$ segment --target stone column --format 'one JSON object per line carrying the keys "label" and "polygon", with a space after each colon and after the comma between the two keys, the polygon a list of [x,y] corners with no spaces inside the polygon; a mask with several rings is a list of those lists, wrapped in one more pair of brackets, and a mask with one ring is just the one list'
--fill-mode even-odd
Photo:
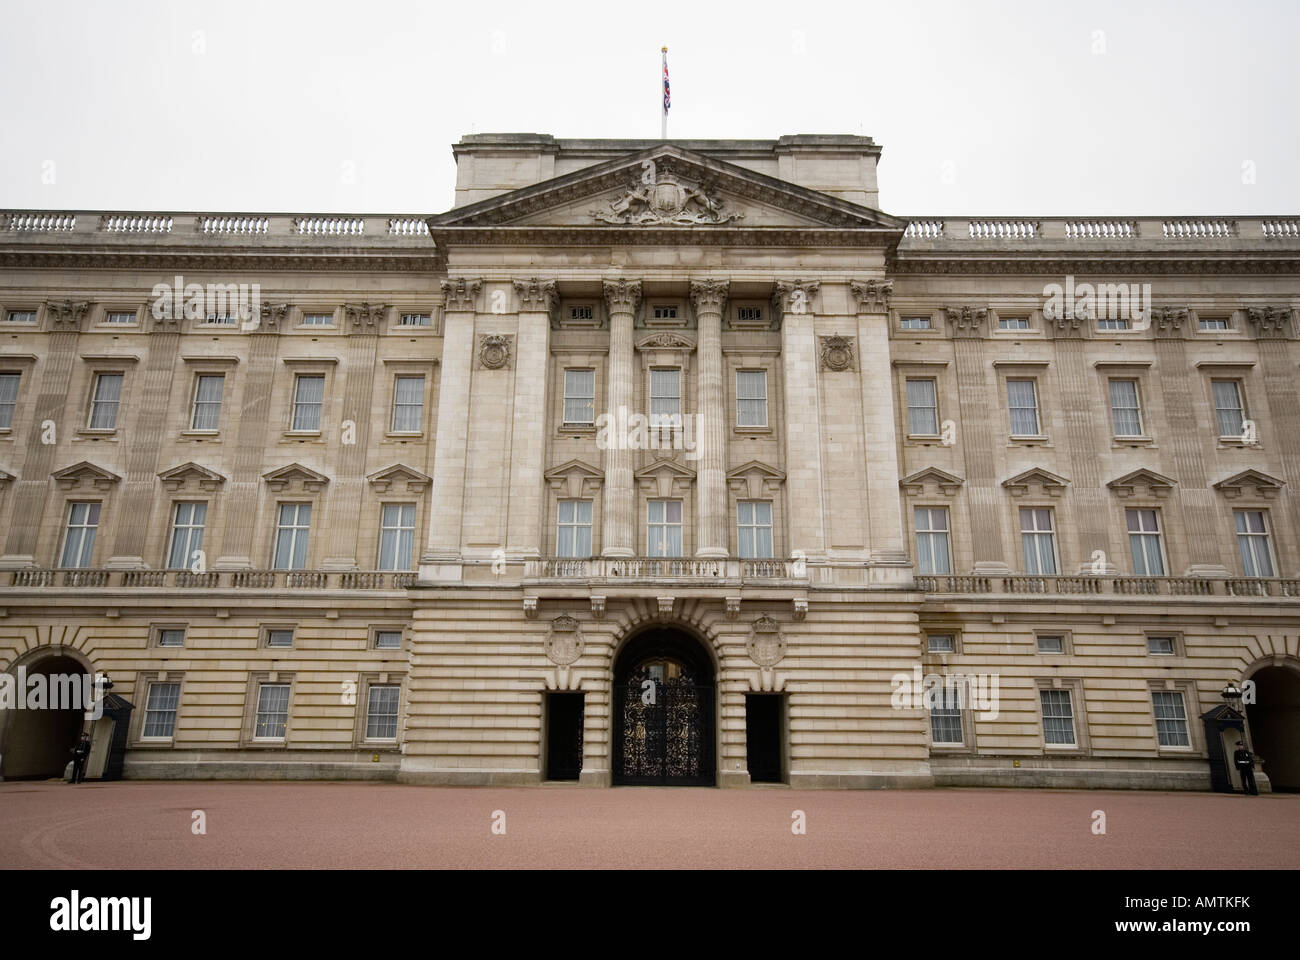
{"label": "stone column", "polygon": [[[1300,422],[1300,398],[1293,363],[1294,353],[1288,349],[1287,341],[1293,338],[1289,329],[1293,324],[1294,311],[1286,305],[1247,309],[1246,314],[1260,341],[1259,353],[1268,411],[1271,415],[1266,442],[1276,446],[1282,466],[1281,477],[1295,483],[1293,478],[1300,477],[1300,432],[1293,427]],[[1278,552],[1276,576],[1285,576],[1289,558],[1294,576],[1300,576],[1300,554],[1292,536],[1282,540],[1274,538],[1274,549]],[[1293,489],[1290,494],[1280,497],[1279,512],[1290,519],[1285,522],[1284,529],[1300,530],[1300,504]],[[1283,527],[1276,519],[1275,525]]]}
{"label": "stone column", "polygon": [[818,380],[818,360],[812,299],[819,287],[819,281],[777,281],[772,305],[781,322],[783,372],[789,547],[793,557],[798,550],[807,560],[824,560],[826,556]]}
{"label": "stone column", "polygon": [[509,558],[536,558],[541,555],[544,519],[546,515],[544,468],[547,426],[550,416],[547,393],[549,380],[549,341],[552,317],[559,303],[555,280],[513,280],[519,304],[514,396],[510,457],[510,478],[506,553]]}
{"label": "stone column", "polygon": [[420,563],[420,579],[459,579],[459,562],[461,554],[461,527],[464,510],[466,459],[470,392],[475,328],[476,298],[483,281],[459,278],[442,282],[445,309],[434,467],[426,547]]}
{"label": "stone column", "polygon": [[888,313],[893,281],[870,280],[849,284],[857,303],[859,350],[861,368],[867,481],[868,543],[872,563],[906,565],[911,561],[905,548],[899,484],[899,453],[896,434],[895,394],[891,370]]}
{"label": "stone column", "polygon": [[[633,321],[641,296],[641,281],[604,281],[604,295],[610,318],[610,342],[608,371],[607,410],[616,425],[625,423],[632,412],[634,392]],[[635,555],[635,534],[634,457],[624,438],[614,436],[604,451],[605,485],[603,527],[603,555],[609,557],[626,557]]]}
{"label": "stone column", "polygon": [[721,336],[722,314],[726,303],[728,282],[709,279],[690,283],[690,293],[698,324],[698,419],[697,512],[696,521],[697,557],[724,558],[728,555],[728,510],[726,480],[726,442],[725,435],[726,413]]}

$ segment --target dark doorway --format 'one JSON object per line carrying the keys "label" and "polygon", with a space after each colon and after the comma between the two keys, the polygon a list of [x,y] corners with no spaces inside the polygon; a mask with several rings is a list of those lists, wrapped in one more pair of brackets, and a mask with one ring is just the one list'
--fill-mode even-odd
{"label": "dark doorway", "polygon": [[784,697],[778,694],[751,694],[746,696],[746,724],[747,764],[751,782],[760,783],[774,783],[783,782],[782,758],[781,753]]}
{"label": "dark doorway", "polygon": [[[18,709],[9,711],[11,717],[3,748],[3,768],[0,773],[6,779],[42,779],[63,777],[67,763],[72,760],[72,750],[85,724],[85,711],[83,703],[68,709]],[[70,656],[52,655],[28,665],[24,674],[29,681],[37,675],[44,675],[49,704],[53,702],[52,677],[80,677],[77,689],[90,680],[81,664]],[[15,693],[22,698],[28,693],[15,685]]]}
{"label": "dark doorway", "polygon": [[546,722],[547,734],[546,779],[575,781],[580,778],[582,766],[584,707],[584,693],[552,693],[546,695]]}
{"label": "dark doorway", "polygon": [[694,638],[678,629],[654,628],[630,640],[619,655],[614,672],[614,763],[612,780],[616,784],[711,786],[715,783],[714,669],[708,654]]}
{"label": "dark doorway", "polygon": [[1282,792],[1300,792],[1300,672],[1284,667],[1273,666],[1258,670],[1251,678],[1256,684],[1255,703],[1246,705],[1253,752],[1262,760],[1262,767],[1274,791]]}

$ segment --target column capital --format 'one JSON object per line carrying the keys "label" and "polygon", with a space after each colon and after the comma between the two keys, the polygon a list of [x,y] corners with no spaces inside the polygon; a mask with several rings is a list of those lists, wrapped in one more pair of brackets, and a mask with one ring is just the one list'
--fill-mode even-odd
{"label": "column capital", "polygon": [[387,314],[390,305],[364,302],[362,303],[349,303],[344,305],[348,332],[354,334],[375,334],[380,323]]}
{"label": "column capital", "polygon": [[1288,331],[1288,326],[1292,312],[1290,308],[1284,307],[1268,306],[1260,308],[1247,308],[1246,312],[1248,321],[1255,327],[1257,335],[1260,339],[1286,338]]}
{"label": "column capital", "polygon": [[627,313],[634,313],[640,303],[642,295],[642,285],[640,280],[621,280],[602,280],[604,299],[611,314],[616,312]]}
{"label": "column capital", "polygon": [[850,281],[849,285],[852,293],[856,300],[859,313],[887,313],[889,309],[893,291],[893,280],[885,280],[869,279],[865,281]]}
{"label": "column capital", "polygon": [[774,285],[774,291],[772,302],[774,311],[779,321],[783,321],[786,314],[803,314],[812,313],[811,300],[820,288],[820,281],[784,280],[777,280]]}
{"label": "column capital", "polygon": [[689,287],[690,297],[692,304],[698,313],[708,312],[721,314],[725,307],[729,290],[729,281],[712,278],[708,278],[700,280],[691,280]]}
{"label": "column capital", "polygon": [[964,306],[959,308],[953,307],[947,307],[944,311],[946,320],[952,329],[952,337],[980,337],[988,313],[987,309]]}
{"label": "column capital", "polygon": [[473,312],[476,308],[475,302],[477,295],[483,284],[482,278],[472,279],[460,277],[443,280],[440,284],[444,299],[446,312]]}
{"label": "column capital", "polygon": [[554,279],[540,279],[535,277],[527,279],[513,279],[512,283],[519,301],[519,312],[541,312],[554,315],[559,303],[557,284]]}
{"label": "column capital", "polygon": [[65,300],[63,301],[51,301],[46,304],[46,313],[49,318],[51,329],[55,331],[78,331],[89,309],[89,301],[77,301]]}

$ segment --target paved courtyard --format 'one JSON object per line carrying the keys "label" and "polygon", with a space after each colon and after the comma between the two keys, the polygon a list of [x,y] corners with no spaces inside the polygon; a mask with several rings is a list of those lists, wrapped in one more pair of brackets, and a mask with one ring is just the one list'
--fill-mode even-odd
{"label": "paved courtyard", "polygon": [[[541,868],[571,867],[632,868],[1230,868],[1300,868],[1300,795],[1274,795],[1255,798],[1208,794],[1033,790],[827,791],[632,788],[442,788],[358,783],[140,782],[71,785],[60,782],[0,782],[0,868]],[[1105,813],[1105,835],[1093,834],[1094,810]],[[792,833],[794,811],[803,811],[807,833]],[[193,833],[194,811],[203,811],[207,834]],[[504,820],[504,834],[492,832]]]}

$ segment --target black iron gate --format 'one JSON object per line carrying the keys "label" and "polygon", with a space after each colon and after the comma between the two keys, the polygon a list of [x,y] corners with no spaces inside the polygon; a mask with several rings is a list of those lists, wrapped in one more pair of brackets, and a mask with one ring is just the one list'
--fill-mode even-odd
{"label": "black iron gate", "polygon": [[616,688],[616,716],[619,722],[615,747],[614,783],[625,784],[701,786],[714,784],[713,715],[713,684],[701,681],[687,665],[673,663],[668,670],[662,661],[643,664],[630,672]]}

